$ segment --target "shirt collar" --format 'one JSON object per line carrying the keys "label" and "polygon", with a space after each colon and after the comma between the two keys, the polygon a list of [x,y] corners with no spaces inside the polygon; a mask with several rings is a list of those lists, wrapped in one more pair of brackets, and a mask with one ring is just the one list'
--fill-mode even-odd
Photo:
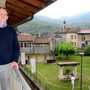
{"label": "shirt collar", "polygon": [[3,28],[7,26],[7,23],[6,23],[0,27],[1,28]]}

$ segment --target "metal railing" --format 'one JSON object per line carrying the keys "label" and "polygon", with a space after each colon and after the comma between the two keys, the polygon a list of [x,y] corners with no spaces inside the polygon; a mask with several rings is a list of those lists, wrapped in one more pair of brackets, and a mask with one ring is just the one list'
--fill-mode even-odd
{"label": "metal railing", "polygon": [[32,73],[30,69],[28,69],[24,64],[23,68],[30,76],[31,77],[33,78],[35,83],[37,82],[39,85],[39,87],[43,88],[41,89],[39,90],[51,90],[51,88],[46,85],[42,80],[37,77],[36,73]]}
{"label": "metal railing", "polygon": [[10,72],[10,78],[11,90],[32,90],[27,83],[19,71],[15,66],[12,71],[11,69]]}

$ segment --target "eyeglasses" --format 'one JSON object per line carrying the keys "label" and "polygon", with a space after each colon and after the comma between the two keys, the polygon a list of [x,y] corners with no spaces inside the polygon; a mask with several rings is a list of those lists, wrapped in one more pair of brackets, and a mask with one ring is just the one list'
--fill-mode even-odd
{"label": "eyeglasses", "polygon": [[7,16],[7,14],[1,13],[0,14],[0,15],[4,15]]}

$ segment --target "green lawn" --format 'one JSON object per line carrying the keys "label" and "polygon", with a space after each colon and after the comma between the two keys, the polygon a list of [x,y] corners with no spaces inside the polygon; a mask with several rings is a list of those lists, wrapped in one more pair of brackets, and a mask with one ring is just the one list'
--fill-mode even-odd
{"label": "green lawn", "polygon": [[[38,78],[39,78],[48,85],[51,89],[52,90],[72,90],[72,88],[71,81],[60,81],[58,80],[59,70],[59,66],[56,64],[49,64],[41,63],[37,63],[37,74]],[[83,66],[82,71],[83,69],[83,73],[82,77],[83,75],[82,79],[83,83],[82,82],[83,87],[82,90],[89,90],[90,84],[90,56],[83,56]],[[57,62],[71,62],[76,61],[77,62],[81,62],[81,57],[79,56],[69,56],[68,60],[62,59],[64,60],[61,60],[57,59]],[[75,80],[75,89],[73,90],[80,90],[80,77],[81,67],[79,64],[77,67],[77,74],[79,78],[79,80]],[[64,72],[67,68],[71,70],[73,69],[70,67],[66,67],[68,68],[64,67]],[[30,68],[30,65],[25,65],[28,67],[29,66]]]}

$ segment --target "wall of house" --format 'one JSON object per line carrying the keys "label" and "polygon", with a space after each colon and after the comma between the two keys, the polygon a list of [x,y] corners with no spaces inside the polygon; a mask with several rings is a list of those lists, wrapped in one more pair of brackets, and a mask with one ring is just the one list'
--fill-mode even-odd
{"label": "wall of house", "polygon": [[[82,48],[82,44],[85,44],[86,46],[86,42],[89,41],[90,41],[90,34],[78,34],[78,38],[77,36],[78,40],[77,38],[78,42],[77,40],[78,43],[77,44],[78,48]],[[85,40],[82,41],[82,37],[85,37]]]}
{"label": "wall of house", "polygon": [[35,54],[40,53],[40,54],[49,53],[50,51],[50,45],[48,44],[37,44],[39,45],[35,44],[34,45],[34,52]]}
{"label": "wall of house", "polygon": [[66,42],[66,33],[62,33],[60,34],[54,34],[54,36],[57,42],[60,43],[60,41],[62,41]]}
{"label": "wall of house", "polygon": [[[50,60],[51,58],[52,57],[48,54],[25,54],[25,60],[29,61],[27,62],[30,63],[30,59],[35,58],[36,60],[36,62],[41,63],[45,63],[47,61],[45,60]],[[21,54],[19,58],[19,64],[21,60]]]}
{"label": "wall of house", "polygon": [[31,48],[29,47],[23,47],[21,48],[20,49],[20,53],[24,53],[22,52],[26,53],[29,53],[30,55],[31,51]]}
{"label": "wall of house", "polygon": [[[45,61],[47,60],[49,59],[50,61],[51,57],[48,55],[50,54],[34,54],[30,55],[32,57],[30,58],[35,58],[36,60],[36,62],[43,63],[47,62]],[[46,60],[45,60],[45,56],[46,58]]]}
{"label": "wall of house", "polygon": [[54,51],[55,45],[55,39],[53,37],[50,42],[50,50],[53,51]]}
{"label": "wall of house", "polygon": [[77,33],[67,33],[66,38],[67,43],[68,42],[72,42],[74,46],[77,46]]}
{"label": "wall of house", "polygon": [[19,42],[20,46],[20,53],[24,52],[24,53],[28,54],[33,53],[33,43],[31,42]]}

